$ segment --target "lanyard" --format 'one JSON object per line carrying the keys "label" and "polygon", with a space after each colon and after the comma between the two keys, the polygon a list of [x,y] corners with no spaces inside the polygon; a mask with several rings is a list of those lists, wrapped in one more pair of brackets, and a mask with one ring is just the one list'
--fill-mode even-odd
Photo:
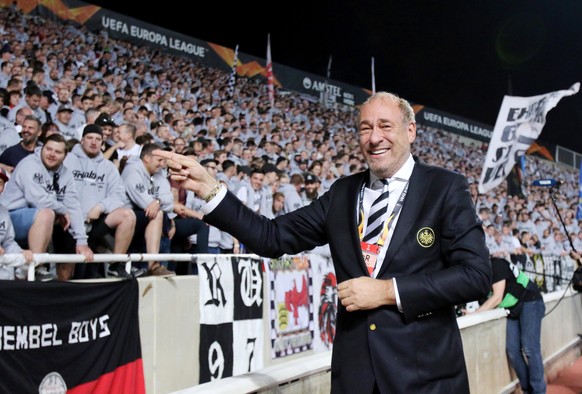
{"label": "lanyard", "polygon": [[[398,214],[402,208],[403,202],[406,196],[409,184],[408,180],[392,212],[389,216],[385,221],[381,236],[377,239],[376,245],[383,246],[386,240],[394,219]],[[363,184],[359,195],[359,200],[360,222],[358,229],[360,240],[362,240],[364,235],[363,232],[363,227],[365,222],[363,206],[364,194],[365,188],[365,184]],[[388,199],[386,203],[388,206]]]}

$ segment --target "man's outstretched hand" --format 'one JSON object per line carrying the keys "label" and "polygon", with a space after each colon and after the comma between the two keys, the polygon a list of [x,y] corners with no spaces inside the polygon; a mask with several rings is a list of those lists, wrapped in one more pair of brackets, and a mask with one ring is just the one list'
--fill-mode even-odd
{"label": "man's outstretched hand", "polygon": [[217,184],[219,182],[209,174],[204,167],[200,165],[198,161],[193,158],[176,153],[157,149],[152,152],[153,155],[166,159],[171,178],[178,183],[181,188],[192,191],[200,197],[208,195]]}

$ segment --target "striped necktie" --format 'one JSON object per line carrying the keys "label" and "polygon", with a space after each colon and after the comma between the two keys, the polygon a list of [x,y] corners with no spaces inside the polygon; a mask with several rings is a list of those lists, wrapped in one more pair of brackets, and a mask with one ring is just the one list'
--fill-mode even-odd
{"label": "striped necktie", "polygon": [[371,186],[373,187],[378,184],[382,185],[382,192],[373,203],[369,211],[366,229],[366,233],[361,241],[371,243],[375,243],[381,233],[384,226],[384,220],[388,207],[388,199],[389,195],[388,188],[388,181],[385,179],[379,179]]}

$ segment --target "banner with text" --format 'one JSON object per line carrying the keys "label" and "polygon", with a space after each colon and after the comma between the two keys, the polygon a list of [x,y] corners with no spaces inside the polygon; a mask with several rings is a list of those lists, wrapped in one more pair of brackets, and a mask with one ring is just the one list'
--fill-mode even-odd
{"label": "banner with text", "polygon": [[136,280],[96,283],[1,281],[0,290],[0,356],[0,393],[95,393],[100,394],[145,393],[138,316],[138,284]]}
{"label": "banner with text", "polygon": [[432,127],[480,141],[484,142],[488,142],[491,138],[492,133],[491,126],[487,125],[455,115],[418,104],[414,104],[413,107],[418,124],[427,127]]}
{"label": "banner with text", "polygon": [[539,136],[545,123],[547,113],[556,106],[563,97],[573,95],[579,91],[580,83],[576,82],[568,89],[531,97],[524,97],[504,96],[486,156],[479,184],[479,193],[485,193],[499,185],[507,176],[519,157],[523,155]]}
{"label": "banner with text", "polygon": [[208,382],[257,370],[263,368],[263,279],[260,259],[240,256],[218,255],[214,256],[197,256],[196,261],[199,268],[200,314],[200,347],[199,351],[200,383]]}

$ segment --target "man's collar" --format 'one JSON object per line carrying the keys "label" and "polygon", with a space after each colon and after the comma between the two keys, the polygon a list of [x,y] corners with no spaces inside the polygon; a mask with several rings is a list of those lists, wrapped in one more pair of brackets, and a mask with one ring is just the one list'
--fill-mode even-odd
{"label": "man's collar", "polygon": [[[414,166],[415,162],[411,153],[408,158],[402,167],[391,177],[386,179],[389,181],[398,179],[406,182],[410,179]],[[379,177],[370,171],[370,180],[368,186],[369,188],[377,179],[378,181]]]}

